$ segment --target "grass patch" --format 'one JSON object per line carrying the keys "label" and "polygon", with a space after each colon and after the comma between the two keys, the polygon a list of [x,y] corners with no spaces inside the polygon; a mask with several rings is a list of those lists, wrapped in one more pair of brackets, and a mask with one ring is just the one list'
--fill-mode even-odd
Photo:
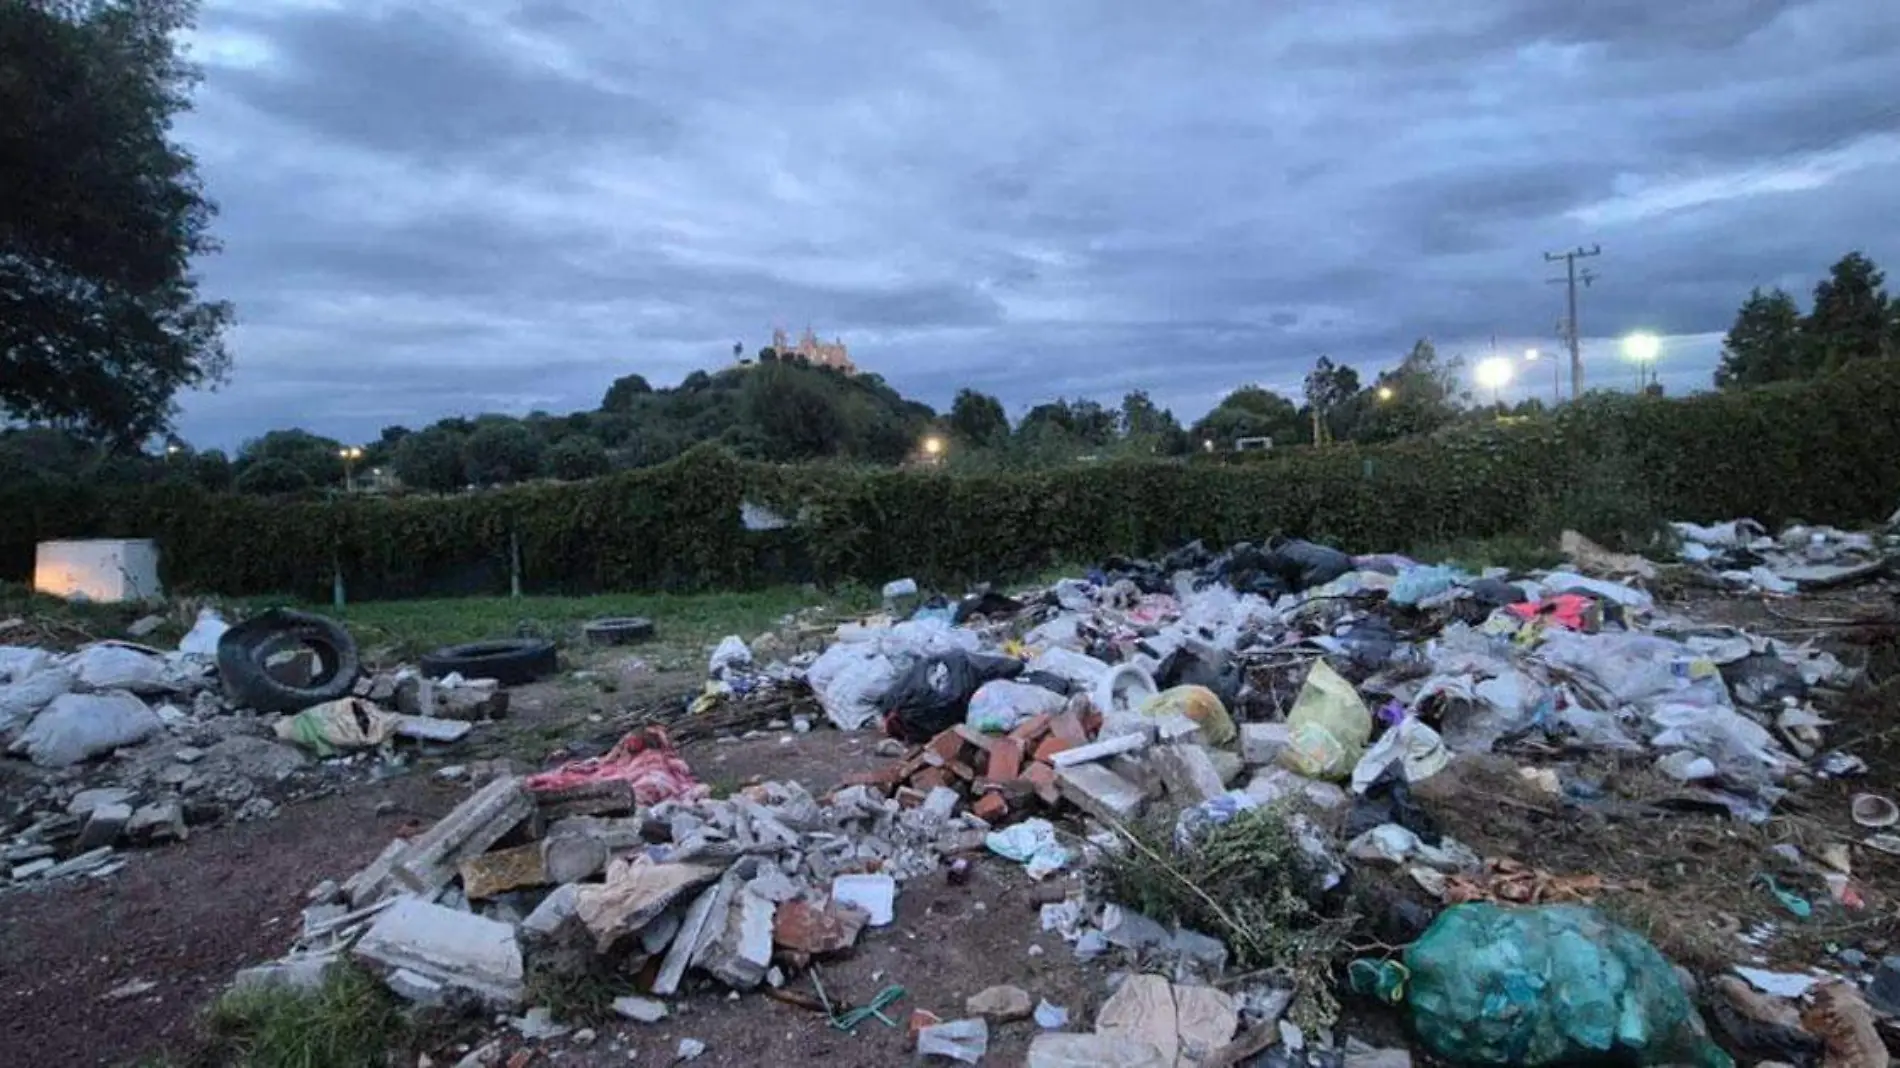
{"label": "grass patch", "polygon": [[203,1063],[252,1068],[385,1068],[392,1050],[401,1049],[410,1031],[396,1000],[374,978],[359,968],[343,965],[332,969],[324,985],[314,992],[300,992],[281,987],[227,993],[208,1010],[206,1026],[210,1041]]}
{"label": "grass patch", "polygon": [[1311,891],[1317,875],[1315,864],[1298,843],[1291,814],[1276,806],[1241,812],[1225,824],[1208,828],[1191,844],[1178,849],[1173,842],[1173,820],[1164,814],[1122,829],[1127,849],[1107,853],[1092,873],[1104,897],[1165,924],[1176,923],[1222,939],[1240,968],[1279,971],[1292,983],[1295,998],[1288,1017],[1303,1028],[1330,1026],[1337,1016],[1333,971],[1353,920],[1315,905]]}
{"label": "grass patch", "polygon": [[554,1020],[570,1025],[597,1025],[613,1019],[612,1004],[616,998],[636,990],[633,976],[618,975],[603,965],[597,964],[578,973],[539,968],[531,970],[526,977],[527,1003],[536,1006],[546,1006]]}
{"label": "grass patch", "polygon": [[1452,565],[1474,573],[1490,567],[1504,567],[1516,573],[1542,569],[1553,569],[1565,563],[1564,555],[1556,549],[1556,537],[1542,538],[1527,534],[1512,534],[1483,539],[1465,539],[1444,543],[1427,544],[1413,548],[1407,555],[1421,562]]}

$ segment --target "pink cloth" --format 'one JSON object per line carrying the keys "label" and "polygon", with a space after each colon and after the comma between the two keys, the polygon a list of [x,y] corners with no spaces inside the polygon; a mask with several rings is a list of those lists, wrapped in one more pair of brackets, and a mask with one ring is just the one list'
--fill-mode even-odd
{"label": "pink cloth", "polygon": [[693,799],[709,794],[709,788],[697,780],[691,768],[673,749],[663,729],[652,727],[628,734],[607,753],[599,757],[573,761],[552,770],[528,777],[525,784],[529,790],[550,792],[610,781],[628,781],[639,805],[650,805],[673,799]]}

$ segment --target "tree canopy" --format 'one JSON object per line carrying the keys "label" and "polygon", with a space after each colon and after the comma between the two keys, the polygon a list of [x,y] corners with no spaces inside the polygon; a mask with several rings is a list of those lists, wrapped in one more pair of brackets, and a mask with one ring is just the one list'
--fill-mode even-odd
{"label": "tree canopy", "polygon": [[215,209],[200,187],[194,157],[170,137],[171,124],[188,106],[197,71],[182,58],[177,44],[196,16],[193,0],[8,0],[0,9],[0,190],[0,399],[0,412],[17,419],[52,424],[122,448],[133,447],[169,426],[178,390],[219,383],[230,365],[221,337],[233,314],[227,304],[201,299],[191,261],[217,248],[208,228]]}
{"label": "tree canopy", "polygon": [[1725,338],[1721,360],[1713,380],[1718,388],[1742,388],[1824,374],[1855,360],[1900,356],[1900,297],[1891,297],[1884,288],[1884,274],[1868,257],[1857,251],[1843,256],[1813,289],[1811,310],[1803,315],[1794,297],[1780,289],[1750,291]]}

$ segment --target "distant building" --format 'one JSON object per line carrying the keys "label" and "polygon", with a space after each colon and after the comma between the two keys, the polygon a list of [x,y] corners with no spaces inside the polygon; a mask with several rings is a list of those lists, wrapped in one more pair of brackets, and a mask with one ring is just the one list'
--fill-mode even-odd
{"label": "distant building", "polygon": [[795,345],[790,342],[786,333],[782,328],[775,328],[773,332],[772,348],[782,358],[802,358],[813,366],[828,367],[846,374],[857,374],[857,369],[848,354],[847,346],[839,338],[829,342],[820,341],[809,326]]}

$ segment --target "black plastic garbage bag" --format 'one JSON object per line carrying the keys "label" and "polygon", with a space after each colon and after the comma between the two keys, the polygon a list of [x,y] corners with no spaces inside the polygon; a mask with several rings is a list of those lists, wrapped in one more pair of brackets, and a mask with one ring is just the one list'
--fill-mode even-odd
{"label": "black plastic garbage bag", "polygon": [[1203,583],[1224,583],[1240,593],[1251,593],[1274,599],[1289,591],[1289,586],[1278,572],[1276,559],[1265,550],[1251,543],[1241,542],[1233,546],[1210,563],[1203,572]]}
{"label": "black plastic garbage bag", "polygon": [[1023,602],[988,589],[966,595],[959,603],[954,616],[954,623],[961,625],[974,616],[981,616],[990,619],[1010,618],[1020,613],[1025,607]]}
{"label": "black plastic garbage bag", "polygon": [[964,721],[971,696],[985,682],[1016,677],[1022,673],[1024,664],[1013,658],[980,655],[958,650],[920,660],[901,676],[880,702],[886,734],[909,743],[920,743]]}
{"label": "black plastic garbage bag", "polygon": [[1352,560],[1349,555],[1334,548],[1298,539],[1287,539],[1270,543],[1267,553],[1271,568],[1296,592],[1330,582],[1353,569]]}
{"label": "black plastic garbage bag", "polygon": [[1207,654],[1198,653],[1186,647],[1180,647],[1162,659],[1153,674],[1158,691],[1186,685],[1201,686],[1216,693],[1224,707],[1231,708],[1235,705],[1244,681],[1240,668],[1232,659],[1217,649]]}
{"label": "black plastic garbage bag", "polygon": [[1025,684],[1037,686],[1064,696],[1070,696],[1075,692],[1076,684],[1068,678],[1048,671],[1026,671],[1015,680]]}
{"label": "black plastic garbage bag", "polygon": [[1343,834],[1344,840],[1349,841],[1374,828],[1389,823],[1397,824],[1412,832],[1427,846],[1437,847],[1443,838],[1434,818],[1416,803],[1411,794],[1400,761],[1395,760],[1370,784],[1365,794],[1356,799],[1348,815]]}

